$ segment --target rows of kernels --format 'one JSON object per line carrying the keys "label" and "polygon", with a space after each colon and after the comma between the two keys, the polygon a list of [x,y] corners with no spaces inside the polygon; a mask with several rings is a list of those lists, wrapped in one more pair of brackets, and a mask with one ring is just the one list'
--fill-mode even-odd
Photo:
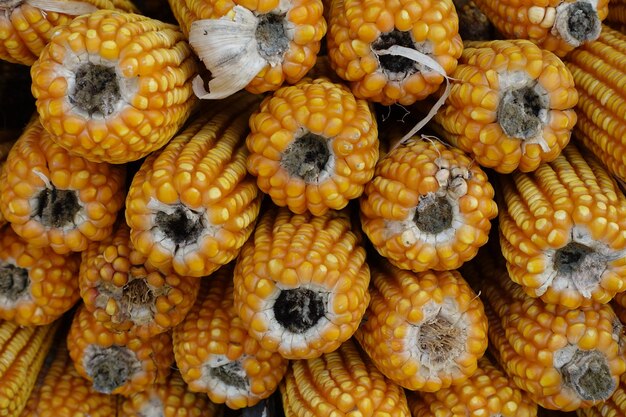
{"label": "rows of kernels", "polygon": [[[173,331],[174,349],[177,366],[192,391],[205,392],[213,402],[227,405],[230,409],[236,409],[253,406],[261,400],[270,396],[277,388],[287,369],[288,361],[279,354],[262,348],[256,340],[248,335],[248,330],[236,313],[233,302],[233,267],[229,265],[221,268],[209,277],[203,278],[203,286],[196,303],[183,322]],[[206,363],[223,356],[230,361],[239,361],[249,384],[248,392],[244,394],[239,390],[234,391],[225,383],[215,385],[204,380],[205,376]]]}
{"label": "rows of kernels", "polygon": [[[442,270],[456,269],[466,261],[474,257],[479,247],[486,243],[491,225],[490,220],[497,216],[497,207],[494,199],[494,191],[485,173],[460,150],[447,147],[441,143],[428,140],[413,139],[407,145],[396,148],[377,164],[374,179],[367,184],[360,202],[362,227],[379,253],[400,268],[421,271],[429,269]],[[401,222],[408,220],[409,212],[418,205],[421,197],[431,193],[436,193],[440,188],[436,175],[439,170],[437,162],[442,160],[447,161],[450,167],[457,167],[468,170],[467,192],[458,199],[459,219],[463,224],[454,231],[453,237],[434,244],[418,239],[414,242],[405,240],[402,231],[393,230],[386,223],[393,221]]]}
{"label": "rows of kernels", "polygon": [[[257,177],[257,184],[262,191],[270,195],[275,204],[288,207],[291,211],[300,214],[308,210],[315,215],[322,215],[330,209],[343,209],[350,200],[360,196],[366,183],[371,180],[379,154],[376,119],[369,105],[365,100],[356,99],[347,88],[322,78],[314,80],[305,80],[295,86],[283,87],[262,102],[260,107],[250,119],[250,134],[246,141],[250,154],[247,161],[247,167],[251,174]],[[331,162],[326,164],[323,175],[314,182],[308,182],[296,175],[291,175],[281,162],[284,152],[296,141],[299,134],[303,129],[328,141]]]}
{"label": "rows of kernels", "polygon": [[351,82],[351,89],[357,97],[388,105],[396,103],[408,105],[425,98],[437,90],[444,81],[444,77],[433,71],[418,71],[399,80],[392,79],[382,68],[378,58],[371,46],[384,34],[396,30],[404,32],[410,31],[413,42],[426,44],[427,55],[439,63],[448,75],[454,71],[463,48],[462,41],[458,33],[458,16],[451,0],[436,1],[424,0],[395,1],[391,0],[346,0],[332,2],[329,21],[328,52],[333,68],[341,78]]}
{"label": "rows of kernels", "polygon": [[[506,0],[475,0],[475,2],[499,31],[508,38],[527,39],[535,43],[543,49],[555,53],[558,57],[562,57],[575,48],[564,40],[553,30],[556,14],[556,7],[564,2],[560,0],[530,1]],[[604,20],[608,13],[608,6],[609,0],[601,0],[592,3],[600,21]]]}
{"label": "rows of kernels", "polygon": [[618,319],[610,306],[595,303],[574,310],[554,304],[547,304],[538,299],[527,297],[522,288],[509,279],[504,265],[488,262],[493,256],[488,254],[473,263],[478,269],[463,269],[466,274],[477,283],[476,288],[481,291],[489,321],[489,332],[490,346],[498,358],[499,363],[516,385],[527,392],[533,401],[545,408],[556,410],[571,411],[599,403],[602,399],[592,400],[580,398],[573,389],[568,388],[562,374],[555,366],[555,357],[562,348],[573,347],[581,351],[596,351],[604,356],[612,381],[616,384],[626,369],[623,347],[624,343],[621,328],[615,326]]}
{"label": "rows of kernels", "polygon": [[68,349],[77,371],[82,377],[92,381],[85,367],[85,352],[94,348],[105,349],[114,346],[126,347],[132,352],[140,364],[140,370],[134,373],[130,370],[127,380],[110,393],[128,396],[146,389],[153,384],[162,383],[170,372],[174,358],[171,335],[169,332],[159,334],[146,341],[133,337],[129,337],[125,332],[111,332],[98,322],[93,315],[82,304],[73,317],[70,329],[67,338]]}
{"label": "rows of kernels", "polygon": [[406,417],[410,416],[405,394],[402,388],[386,378],[352,340],[348,340],[336,350],[314,359],[293,361],[280,387],[286,417],[302,417],[314,415],[358,415],[378,417],[386,416],[393,417]]}
{"label": "rows of kernels", "polygon": [[[243,142],[248,132],[247,125],[248,117],[258,102],[256,98],[246,94],[235,97],[213,108],[197,119],[171,141],[164,149],[149,156],[133,179],[126,199],[126,219],[131,229],[131,240],[136,250],[146,257],[149,264],[164,271],[172,269],[181,275],[199,277],[208,275],[234,259],[252,232],[260,209],[262,195],[246,168],[247,150]],[[155,202],[168,205],[180,204],[199,213],[206,212],[209,222],[204,233],[193,248],[182,247],[175,251],[161,243],[155,234],[155,210],[149,205]]]}
{"label": "rows of kernels", "polygon": [[[58,27],[69,24],[75,16],[53,11],[49,11],[25,2],[9,11],[2,10],[0,14],[0,59],[26,65],[32,65],[39,56],[45,46],[50,40]],[[90,4],[100,9],[116,9],[129,12],[137,12],[136,7],[128,0],[82,0],[83,3]]]}
{"label": "rows of kernels", "polygon": [[605,304],[617,293],[626,290],[626,261],[623,257],[607,260],[606,270],[602,274],[595,288],[591,289],[589,298],[576,288],[561,288],[552,286],[545,271],[551,261],[545,256],[548,252],[564,247],[570,242],[574,227],[584,227],[593,239],[602,242],[618,254],[626,247],[626,198],[600,163],[592,157],[586,157],[571,143],[554,161],[542,164],[534,173],[517,173],[499,178],[504,202],[500,206],[499,228],[502,252],[507,260],[507,266],[511,279],[522,286],[529,295],[542,298],[545,302],[553,303],[575,308],[591,300]]}
{"label": "rows of kernels", "polygon": [[42,366],[47,353],[53,341],[55,332],[59,322],[42,326],[21,326],[12,321],[0,321],[0,345],[2,349],[0,353],[0,403],[0,416],[11,417],[18,417],[25,406],[36,381],[38,373]]}
{"label": "rows of kernels", "polygon": [[90,382],[80,376],[77,372],[71,359],[65,342],[61,341],[48,352],[51,357],[45,358],[50,364],[43,367],[37,378],[37,384],[28,400],[26,407],[20,417],[59,416],[76,416],[83,415],[93,417],[106,417],[117,416],[117,396],[99,393],[92,388]]}
{"label": "rows of kernels", "polygon": [[[21,297],[14,303],[0,294],[0,298],[5,298],[0,305],[0,319],[13,321],[21,325],[42,325],[50,323],[58,318],[75,304],[80,297],[77,278],[80,262],[80,255],[76,254],[60,255],[47,248],[38,248],[28,244],[18,236],[8,225],[0,230],[0,261],[27,270],[28,276],[27,288],[25,295]],[[11,272],[2,272],[9,275]]]}
{"label": "rows of kernels", "polygon": [[[102,240],[111,234],[116,217],[124,202],[126,167],[92,162],[79,156],[75,156],[54,142],[51,136],[37,120],[33,120],[12,148],[0,176],[0,209],[17,234],[34,246],[48,246],[58,253],[78,252],[84,250],[89,242]],[[82,214],[74,218],[74,227],[49,227],[41,222],[41,216],[35,216],[38,210],[38,194],[50,185],[59,190],[70,190],[75,191],[78,203],[83,207]]]}
{"label": "rows of kernels", "polygon": [[[234,301],[236,310],[252,337],[258,340],[263,348],[278,352],[288,359],[303,359],[317,357],[323,353],[335,350],[357,330],[369,301],[368,287],[370,278],[369,268],[365,261],[365,252],[360,235],[354,231],[347,213],[331,211],[322,216],[313,216],[309,213],[295,214],[284,208],[269,208],[261,216],[252,237],[244,246],[237,262],[234,277]],[[266,322],[263,310],[269,298],[274,298],[281,289],[293,289],[302,287],[312,287],[329,293],[325,316],[328,322],[316,332],[316,336],[306,340],[307,346],[293,348],[289,345],[291,338],[282,336],[290,333],[286,329],[278,330],[278,323]]]}
{"label": "rows of kernels", "polygon": [[407,392],[407,397],[413,417],[435,417],[445,413],[451,417],[481,417],[490,416],[513,417],[537,417],[537,404],[531,401],[525,392],[513,384],[511,380],[499,368],[494,366],[485,355],[479,360],[477,369],[468,380],[463,383],[442,389],[434,393],[418,392]]}
{"label": "rows of kernels", "polygon": [[[387,377],[407,389],[434,392],[452,385],[462,383],[476,371],[478,359],[483,355],[487,347],[487,321],[481,301],[457,271],[428,271],[416,273],[399,269],[387,263],[372,266],[371,302],[366,313],[367,319],[356,332],[355,337],[377,366]],[[420,362],[426,355],[418,356],[412,354],[417,341],[407,336],[413,326],[419,326],[425,319],[424,307],[448,308],[451,303],[459,313],[459,322],[466,323],[465,340],[453,340],[455,346],[461,345],[461,349],[457,356],[450,360],[450,365],[442,369],[431,369],[430,364]]]}
{"label": "rows of kernels", "polygon": [[[112,331],[122,331],[131,336],[147,339],[172,329],[182,321],[194,304],[201,282],[195,277],[181,276],[175,273],[165,274],[146,264],[146,258],[134,249],[130,241],[130,229],[124,222],[119,222],[117,229],[110,237],[101,242],[92,242],[82,254],[79,279],[81,296],[87,308],[101,324]],[[142,308],[127,304],[126,286],[135,280],[144,280],[146,293],[138,296],[141,302],[144,297],[149,300],[143,307],[151,312],[147,321]]]}
{"label": "rows of kernels", "polygon": [[582,46],[570,54],[565,61],[574,78],[580,98],[576,109],[579,121],[574,131],[574,137],[579,140],[598,157],[611,172],[622,180],[626,182],[626,160],[623,155],[626,155],[626,120],[623,109],[626,104],[626,94],[623,89],[623,81],[626,74],[626,62],[621,58],[626,52],[626,35],[603,25],[601,35],[597,41]]}
{"label": "rows of kernels", "polygon": [[173,371],[164,383],[154,384],[146,390],[122,399],[117,409],[116,417],[141,417],[150,412],[157,412],[159,416],[166,417],[218,417],[222,415],[223,408],[212,402],[203,394],[194,393],[189,390],[178,371]]}
{"label": "rows of kernels", "polygon": [[[33,81],[32,88],[41,122],[59,144],[74,153],[97,162],[123,163],[136,160],[161,147],[170,140],[189,116],[196,101],[192,91],[191,80],[198,72],[198,65],[190,47],[177,27],[138,15],[104,10],[76,18],[70,24],[59,29],[30,71]],[[120,90],[124,102],[118,110],[105,117],[92,117],[75,110],[69,99],[71,85],[63,74],[68,71],[64,66],[83,54],[92,61],[113,64],[118,80],[123,84],[134,83],[133,91]]]}
{"label": "rows of kernels", "polygon": [[[445,106],[437,114],[434,119],[443,129],[442,135],[447,140],[474,157],[479,164],[502,173],[509,173],[517,169],[523,172],[535,170],[541,162],[554,160],[570,140],[571,131],[577,120],[573,106],[577,103],[578,97],[572,76],[559,58],[526,40],[512,40],[508,41],[467,42],[457,68],[452,75],[458,81],[453,84]],[[499,77],[518,76],[520,72],[544,88],[549,97],[547,117],[548,122],[542,127],[541,136],[547,151],[535,139],[527,143],[521,139],[508,136],[503,130],[498,120],[498,108],[504,88]]]}
{"label": "rows of kernels", "polygon": [[288,36],[288,45],[279,65],[271,65],[267,63],[251,81],[246,88],[251,93],[261,93],[278,89],[285,82],[292,84],[300,80],[314,65],[321,45],[321,41],[326,33],[327,26],[323,14],[323,5],[321,0],[294,0],[287,2],[281,2],[277,0],[251,1],[212,0],[200,3],[190,0],[169,0],[172,10],[184,33],[188,34],[194,21],[209,19],[218,19],[226,16],[232,18],[236,13],[233,7],[242,6],[252,11],[257,17],[266,14],[284,15],[284,27],[290,29],[284,34]]}

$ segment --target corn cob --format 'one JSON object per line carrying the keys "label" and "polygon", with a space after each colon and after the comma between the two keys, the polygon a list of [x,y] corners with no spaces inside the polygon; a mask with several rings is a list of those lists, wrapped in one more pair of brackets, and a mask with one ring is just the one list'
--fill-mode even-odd
{"label": "corn cob", "polygon": [[187,416],[192,417],[221,417],[223,413],[223,407],[211,402],[205,395],[194,393],[190,391],[177,371],[173,371],[164,383],[152,385],[145,391],[134,394],[121,400],[116,417],[150,417],[154,416],[171,417]]}
{"label": "corn cob", "polygon": [[606,401],[590,408],[577,410],[577,417],[622,417],[626,415],[626,375],[622,375],[620,379],[619,385],[613,395]]}
{"label": "corn cob", "polygon": [[247,161],[248,171],[256,176],[259,188],[270,196],[276,205],[289,207],[293,212],[300,214],[307,210],[320,216],[330,209],[343,209],[350,200],[360,196],[366,183],[371,180],[378,157],[378,144],[376,120],[368,103],[364,100],[355,99],[348,89],[339,84],[321,78],[315,80],[305,79],[296,86],[284,87],[263,101],[260,108],[250,119],[251,132],[246,141],[250,154]]}
{"label": "corn cob", "polygon": [[608,14],[604,22],[605,23],[612,28],[626,34],[626,0],[609,0]]}
{"label": "corn cob", "polygon": [[533,401],[548,409],[568,411],[591,406],[609,398],[616,388],[620,377],[626,369],[623,328],[616,315],[609,305],[594,303],[572,309],[554,304],[547,304],[538,299],[529,297],[522,288],[509,279],[503,260],[495,251],[486,251],[467,267],[460,269],[481,293],[489,320],[489,333],[490,345],[500,365],[520,388],[528,392]]}
{"label": "corn cob", "polygon": [[145,341],[138,338],[129,337],[126,333],[115,333],[108,330],[98,322],[95,318],[82,304],[73,318],[67,339],[68,349],[77,371],[82,377],[88,379],[92,384],[93,389],[98,392],[108,394],[120,394],[126,396],[148,389],[152,384],[163,383],[171,370],[171,366],[174,361],[171,336],[169,332],[159,334],[150,340]]}
{"label": "corn cob", "polygon": [[79,156],[74,156],[53,141],[50,134],[44,130],[38,120],[33,119],[11,150],[0,178],[0,209],[17,234],[33,246],[49,246],[56,252],[62,254],[86,249],[88,242],[101,240],[110,235],[116,217],[123,204],[126,167],[91,162]]}
{"label": "corn cob", "polygon": [[292,84],[300,80],[315,63],[322,39],[326,32],[326,22],[322,15],[323,7],[321,0],[292,0],[286,1],[270,0],[258,1],[230,0],[226,1],[212,0],[197,2],[193,0],[169,0],[173,12],[190,43],[213,77],[208,84],[210,93],[205,90],[202,80],[198,77],[194,82],[194,91],[202,98],[218,99],[226,97],[244,88],[253,93],[261,93],[278,89],[285,82]]}
{"label": "corn cob", "polygon": [[623,292],[616,295],[611,301],[611,305],[617,315],[622,323],[626,323],[626,292]]}
{"label": "corn cob", "polygon": [[574,137],[580,141],[599,158],[609,170],[623,181],[626,181],[626,116],[624,110],[626,99],[626,92],[624,88],[624,81],[626,74],[626,35],[604,25],[599,39],[574,51],[567,57],[566,64],[574,78],[580,98],[576,110],[578,117],[578,122],[574,131]]}
{"label": "corn cob", "polygon": [[245,244],[238,259],[234,276],[234,306],[250,335],[260,343],[261,347],[270,351],[277,351],[287,359],[309,359],[334,350],[353,335],[359,325],[369,301],[368,285],[370,277],[360,234],[352,229],[352,224],[346,212],[331,211],[322,216],[315,217],[308,213],[297,215],[284,208],[271,207],[261,216],[252,238]]}
{"label": "corn cob", "polygon": [[103,326],[112,331],[126,332],[129,337],[138,337],[145,340],[172,329],[182,321],[194,304],[201,283],[197,278],[182,276],[174,273],[164,274],[145,264],[145,257],[135,250],[130,242],[130,229],[124,222],[119,222],[117,229],[112,236],[101,242],[94,242],[83,252],[79,278],[80,291],[86,307]]}
{"label": "corn cob", "polygon": [[194,307],[181,324],[173,331],[174,349],[177,365],[190,390],[196,392],[206,392],[213,403],[225,403],[229,408],[234,409],[253,406],[261,400],[270,396],[277,388],[287,369],[288,361],[276,352],[270,352],[260,347],[258,342],[248,335],[248,331],[236,313],[233,303],[233,268],[230,264],[221,268],[210,277],[203,279],[202,290]]}
{"label": "corn cob", "polygon": [[51,39],[57,28],[70,23],[75,16],[96,11],[100,9],[107,9],[131,12],[137,12],[136,7],[128,0],[54,0],[50,1],[32,0],[5,0],[0,7],[0,59],[15,63],[26,65],[32,65],[39,56],[45,46]]}
{"label": "corn cob", "polygon": [[526,1],[510,0],[474,0],[491,21],[499,32],[506,37],[514,39],[528,39],[542,48],[562,57],[575,48],[583,44],[597,39],[601,31],[601,22],[607,17],[609,0],[530,0]]}
{"label": "corn cob", "polygon": [[[388,105],[396,103],[408,105],[425,98],[437,90],[444,80],[444,75],[453,73],[463,47],[458,31],[458,16],[451,0],[442,0],[434,2],[427,0],[413,0],[402,2],[387,0],[334,0],[331,7],[327,40],[329,57],[334,69],[341,78],[348,81],[355,96]],[[432,63],[420,62],[393,52],[394,47],[406,48],[434,61],[439,68],[435,70]]]}
{"label": "corn cob", "polygon": [[433,393],[413,392],[407,392],[407,398],[412,417],[435,417],[443,415],[451,417],[480,417],[489,416],[512,417],[537,417],[537,405],[528,398],[527,394],[512,383],[512,381],[485,356],[479,360],[477,369],[467,381]]}
{"label": "corn cob", "polygon": [[53,348],[49,351],[44,364],[37,378],[37,382],[23,412],[19,417],[77,417],[81,416],[98,417],[110,417],[117,416],[117,396],[102,394],[92,389],[89,382],[78,374],[70,357],[64,337],[56,340]]}
{"label": "corn cob", "polygon": [[15,234],[9,226],[5,226],[0,231],[0,319],[13,321],[18,324],[27,326],[49,324],[71,308],[80,298],[77,278],[80,262],[80,255],[76,254],[64,255],[57,254],[48,248],[37,248],[29,245]]}
{"label": "corn cob", "polygon": [[568,142],[577,119],[573,107],[577,104],[578,97],[572,76],[561,60],[552,53],[541,49],[527,40],[467,42],[457,68],[452,75],[457,81],[452,87],[445,105],[435,116],[436,130],[444,139],[473,156],[480,165],[508,174],[516,169],[526,172],[536,169],[541,162],[555,159]]}
{"label": "corn cob", "polygon": [[377,366],[388,378],[407,389],[434,392],[465,381],[476,371],[478,360],[487,349],[487,321],[481,301],[457,271],[428,271],[417,273],[401,270],[384,261],[369,264],[372,269],[371,302],[366,313],[366,319],[354,336]]}
{"label": "corn cob", "polygon": [[7,417],[19,417],[24,408],[36,382],[38,373],[42,366],[53,341],[58,322],[42,326],[31,326],[23,327],[12,321],[0,321],[0,416]]}
{"label": "corn cob", "polygon": [[548,303],[560,304],[570,308],[576,308],[591,300],[606,304],[616,293],[626,291],[626,198],[606,171],[593,156],[585,156],[571,143],[554,162],[542,164],[534,173],[514,173],[500,178],[503,201],[500,212],[500,240],[507,267],[513,281],[523,286],[528,295],[541,298]]}
{"label": "corn cob", "polygon": [[377,369],[369,358],[358,347],[354,341],[348,340],[336,350],[313,359],[293,361],[280,387],[282,395],[283,406],[286,417],[300,417],[316,415],[345,416],[398,417],[409,417],[410,415],[405,394],[400,387],[388,379]]}
{"label": "corn cob", "polygon": [[165,272],[172,269],[181,275],[199,277],[208,275],[237,256],[242,245],[252,233],[259,211],[262,197],[252,177],[247,174],[245,163],[248,152],[243,142],[248,132],[247,121],[258,100],[250,95],[242,94],[216,106],[197,119],[163,149],[147,158],[133,180],[127,197],[126,208],[126,218],[131,230],[131,240],[136,250],[146,256],[149,264]]}
{"label": "corn cob", "polygon": [[455,269],[476,255],[479,247],[486,243],[491,225],[490,220],[497,215],[497,207],[494,201],[494,191],[485,173],[458,149],[449,148],[437,141],[413,138],[408,143],[393,150],[377,165],[374,179],[367,186],[360,202],[362,227],[379,253],[399,268],[412,270],[417,272],[429,269],[442,270]]}
{"label": "corn cob", "polygon": [[123,163],[136,160],[161,147],[170,140],[187,119],[196,101],[192,91],[191,79],[197,72],[198,66],[190,47],[177,27],[134,14],[102,10],[75,18],[70,25],[61,27],[33,65],[31,71],[33,82],[32,90],[43,127],[52,134],[55,141],[73,153],[95,162]]}

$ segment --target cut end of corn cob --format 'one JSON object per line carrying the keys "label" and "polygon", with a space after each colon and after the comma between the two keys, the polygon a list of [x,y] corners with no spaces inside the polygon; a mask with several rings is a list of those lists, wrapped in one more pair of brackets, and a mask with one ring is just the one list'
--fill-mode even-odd
{"label": "cut end of corn cob", "polygon": [[556,14],[553,29],[564,41],[574,47],[579,47],[582,43],[595,40],[599,37],[601,30],[601,23],[596,9],[590,0],[580,0],[572,2],[564,2],[556,7]]}
{"label": "cut end of corn cob", "polygon": [[[334,167],[332,167],[334,159],[332,156],[332,150],[329,148],[327,138],[302,130],[301,135],[295,138],[294,142],[287,147],[282,156],[280,165],[288,174],[292,178],[299,178],[307,184],[318,184],[327,178]],[[331,166],[326,167],[330,160]]]}
{"label": "cut end of corn cob", "polygon": [[0,263],[0,307],[10,307],[23,297],[28,295],[28,291],[30,284],[29,274],[27,269],[19,267],[12,263],[4,261]]}
{"label": "cut end of corn cob", "polygon": [[142,367],[134,352],[125,347],[116,345],[107,347],[103,347],[95,345],[91,345],[86,348],[83,358],[84,362],[83,366],[87,374],[93,382],[93,388],[97,391],[103,393],[110,394],[117,388],[122,386],[128,382],[133,374],[141,371]]}
{"label": "cut end of corn cob", "polygon": [[508,136],[533,142],[541,139],[544,126],[548,122],[549,98],[547,91],[535,80],[531,79],[523,72],[509,74],[505,76],[500,76],[499,82],[502,93],[497,112],[497,119],[502,129]]}
{"label": "cut end of corn cob", "polygon": [[76,190],[64,190],[56,188],[42,173],[42,179],[46,183],[44,188],[35,195],[31,201],[31,206],[34,207],[33,218],[47,228],[75,228],[74,220],[78,213],[87,209],[79,202]]}
{"label": "cut end of corn cob", "polygon": [[69,93],[68,98],[78,112],[90,117],[106,117],[112,114],[122,105],[122,92],[126,95],[126,86],[120,81],[122,81],[116,74],[115,66],[98,64],[88,62],[86,63],[81,63],[76,69],[73,87]]}
{"label": "cut end of corn cob", "polygon": [[564,348],[556,352],[554,356],[554,366],[561,374],[564,386],[575,391],[580,398],[585,401],[599,401],[608,399],[616,389],[616,382],[613,376],[605,354],[596,350],[582,350],[573,345],[569,345]]}

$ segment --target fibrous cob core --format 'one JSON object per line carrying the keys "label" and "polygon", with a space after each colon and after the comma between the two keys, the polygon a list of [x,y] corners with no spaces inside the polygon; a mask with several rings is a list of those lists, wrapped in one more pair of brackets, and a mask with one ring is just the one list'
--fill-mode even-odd
{"label": "fibrous cob core", "polygon": [[325,316],[326,312],[326,305],[328,301],[328,294],[316,291],[306,288],[297,288],[295,289],[281,290],[279,295],[275,302],[273,309],[276,320],[286,329],[291,332],[299,334],[304,333],[316,325],[321,318]]}
{"label": "fibrous cob core", "polygon": [[401,31],[394,29],[393,31],[380,35],[372,44],[372,49],[378,58],[380,66],[387,77],[391,80],[400,81],[414,73],[426,69],[423,65],[411,59],[397,55],[380,54],[376,51],[385,51],[390,47],[395,45],[411,49],[414,49],[423,54],[428,54],[432,53],[432,48],[429,43],[425,42],[418,43],[414,41],[410,31]]}
{"label": "fibrous cob core", "polygon": [[166,239],[170,240],[176,248],[196,243],[202,232],[206,230],[206,225],[203,213],[192,210],[182,204],[178,204],[173,206],[169,206],[167,211],[157,211],[155,217],[155,223]]}
{"label": "fibrous cob core", "polygon": [[442,304],[436,304],[432,302],[427,303],[423,308],[424,319],[418,324],[412,326],[413,338],[416,342],[414,346],[412,356],[419,357],[423,367],[421,372],[439,371],[454,366],[454,361],[463,351],[467,338],[467,327],[462,315],[454,301],[446,298]]}
{"label": "fibrous cob core", "polygon": [[585,42],[594,40],[599,37],[601,30],[601,23],[596,10],[590,1],[583,0],[579,1],[561,3],[556,9],[556,16],[553,30],[557,32],[560,37],[568,43],[576,47]]}
{"label": "fibrous cob core", "polygon": [[323,181],[329,174],[332,169],[328,166],[331,159],[331,150],[329,149],[328,142],[324,137],[309,132],[300,136],[291,143],[283,153],[281,161],[281,166],[288,172],[291,177],[300,178],[307,183],[317,183]]}
{"label": "fibrous cob core", "polygon": [[141,364],[134,353],[129,349],[125,347],[116,345],[104,348],[99,346],[91,345],[86,350],[84,357],[84,367],[88,375],[93,380],[93,388],[99,392],[109,394],[114,390],[128,382],[133,375],[141,370]]}
{"label": "fibrous cob core", "polygon": [[55,186],[48,182],[47,186],[40,192],[36,195],[35,200],[33,217],[37,218],[44,226],[55,228],[62,228],[66,226],[74,227],[74,220],[77,214],[82,208],[80,204],[75,190],[58,190]]}
{"label": "fibrous cob core", "polygon": [[115,67],[90,63],[79,66],[75,74],[74,86],[70,91],[68,98],[71,104],[75,105],[80,111],[86,113],[91,117],[95,115],[99,117],[106,117],[114,113],[121,99],[120,88],[116,74]]}
{"label": "fibrous cob core", "polygon": [[27,269],[18,267],[11,263],[5,262],[0,262],[0,296],[11,302],[20,299],[28,290],[30,283],[29,273]]}
{"label": "fibrous cob core", "polygon": [[286,34],[284,23],[285,14],[266,13],[258,16],[258,22],[255,31],[256,40],[260,56],[269,62],[281,62],[285,53],[289,46],[290,41]]}
{"label": "fibrous cob core", "polygon": [[430,194],[420,198],[419,202],[416,209],[414,217],[414,222],[421,231],[428,233],[437,234],[451,227],[453,216],[453,210],[451,205],[446,197]]}
{"label": "fibrous cob core", "polygon": [[540,135],[544,125],[547,121],[547,113],[549,106],[549,101],[547,93],[541,85],[534,81],[518,88],[512,88],[504,91],[501,98],[498,106],[497,115],[498,121],[503,130],[508,136],[521,139],[528,139]]}
{"label": "fibrous cob core", "polygon": [[586,401],[596,401],[609,399],[616,387],[615,383],[612,378],[610,369],[605,356],[601,352],[594,350],[581,350],[569,344],[569,346],[559,351],[555,356],[555,366],[561,374],[563,379],[563,383],[571,389],[575,391],[580,398]]}
{"label": "fibrous cob core", "polygon": [[24,1],[25,0],[0,0],[0,10],[11,10],[16,8],[21,5]]}
{"label": "fibrous cob core", "polygon": [[217,364],[205,364],[205,372],[209,379],[216,379],[227,385],[242,391],[248,392],[250,388],[250,383],[241,362],[241,359],[234,361],[228,361],[226,364],[221,361]]}
{"label": "fibrous cob core", "polygon": [[146,324],[152,321],[154,315],[152,309],[154,305],[156,297],[152,290],[148,286],[144,279],[133,279],[122,287],[122,308],[130,318],[132,321],[138,324]]}

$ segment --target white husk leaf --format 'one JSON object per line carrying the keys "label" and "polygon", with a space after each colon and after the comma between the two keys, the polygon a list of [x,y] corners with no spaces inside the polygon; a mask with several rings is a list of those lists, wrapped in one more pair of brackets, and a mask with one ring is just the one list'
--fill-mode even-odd
{"label": "white husk leaf", "polygon": [[209,93],[204,87],[202,80],[199,76],[194,79],[193,86],[195,94],[202,99],[219,99],[227,97],[244,88],[268,63],[258,53],[256,36],[257,18],[250,10],[238,5],[233,8],[235,18],[224,17],[220,19],[209,19],[199,20],[192,23],[189,35],[189,42],[213,77],[209,82]]}
{"label": "white husk leaf", "polygon": [[95,11],[100,10],[92,4],[84,2],[78,1],[46,0],[26,0],[26,4],[40,9],[47,12],[55,12],[73,16],[78,16],[95,12]]}
{"label": "white husk leaf", "polygon": [[393,45],[388,48],[383,50],[377,50],[375,54],[382,55],[393,55],[405,57],[422,65],[443,76],[446,82],[446,87],[443,93],[433,106],[427,115],[420,121],[392,147],[391,151],[404,142],[412,137],[432,119],[445,102],[450,93],[451,85],[450,80],[444,68],[435,60],[429,56],[414,49],[409,48],[397,45]]}

